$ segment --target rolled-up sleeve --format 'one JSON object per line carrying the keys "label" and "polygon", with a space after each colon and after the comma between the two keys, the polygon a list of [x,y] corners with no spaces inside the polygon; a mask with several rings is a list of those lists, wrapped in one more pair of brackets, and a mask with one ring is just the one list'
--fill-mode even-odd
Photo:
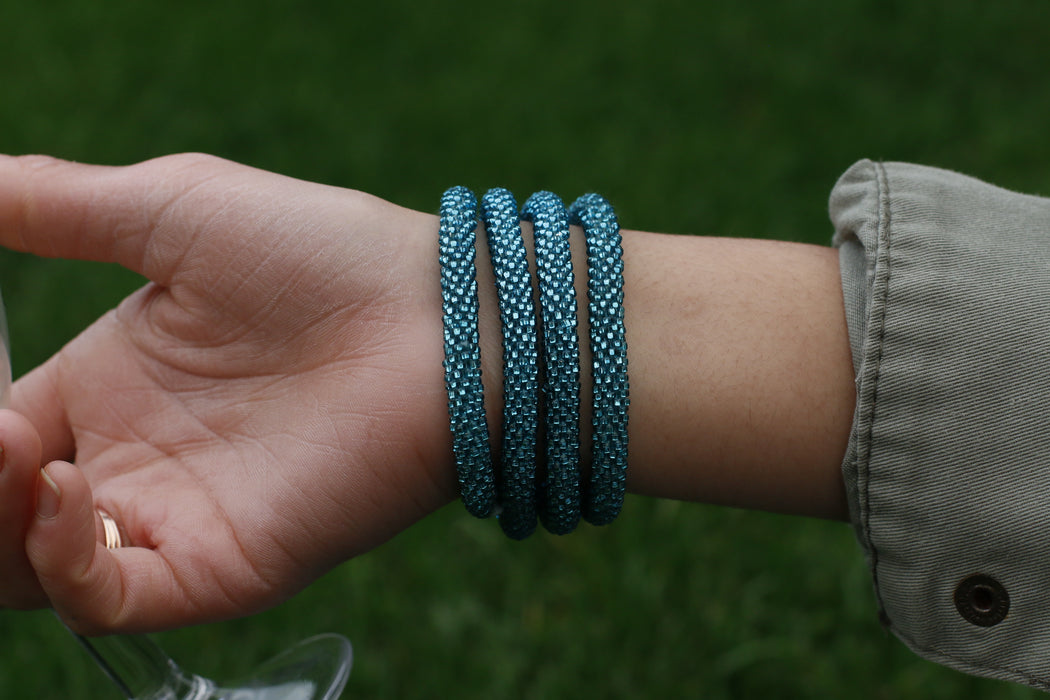
{"label": "rolled-up sleeve", "polygon": [[1050,199],[1013,193],[956,173],[915,165],[861,161],[845,173],[832,191],[830,208],[836,234],[857,387],[854,423],[843,469],[855,531],[867,557],[884,623],[919,655],[969,673],[1016,681],[1050,691]]}

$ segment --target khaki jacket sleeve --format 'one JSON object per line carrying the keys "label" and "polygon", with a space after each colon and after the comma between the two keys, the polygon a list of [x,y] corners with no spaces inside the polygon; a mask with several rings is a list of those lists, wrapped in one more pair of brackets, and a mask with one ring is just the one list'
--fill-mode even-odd
{"label": "khaki jacket sleeve", "polygon": [[832,192],[830,207],[840,259],[857,387],[857,402],[849,448],[843,467],[854,528],[867,557],[884,623],[919,655],[972,674],[1010,680],[1050,691],[1050,199],[1013,193],[953,172],[906,164],[861,161],[844,174]]}

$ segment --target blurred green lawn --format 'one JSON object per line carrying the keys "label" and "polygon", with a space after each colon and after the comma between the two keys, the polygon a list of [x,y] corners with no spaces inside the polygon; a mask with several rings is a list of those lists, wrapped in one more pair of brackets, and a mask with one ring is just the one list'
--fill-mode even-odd
{"label": "blurred green lawn", "polygon": [[[257,1],[251,4],[190,0],[177,4],[84,1],[4,4],[0,12],[0,153],[43,152],[76,160],[120,164],[178,151],[201,150],[303,178],[366,190],[407,206],[434,211],[443,188],[508,186],[522,197],[542,187],[570,197],[595,189],[613,200],[625,227],[681,233],[828,242],[826,195],[839,174],[857,158],[909,160],[961,170],[1014,189],[1050,195],[1050,92],[1044,47],[1050,4],[1034,0],[974,1],[801,0],[794,2],[581,1],[424,3],[396,0],[386,3]],[[879,627],[861,555],[846,525],[634,498],[617,524],[559,539],[541,534],[522,544],[505,540],[494,523],[473,521],[455,505],[376,551],[337,569],[293,601],[255,618],[166,633],[160,639],[187,667],[210,674],[238,673],[300,637],[331,629],[351,636],[358,654],[346,698],[567,698],[706,697],[1019,698],[1036,694],[1002,683],[973,680],[917,659]],[[16,374],[36,365],[142,282],[132,274],[106,266],[40,259],[0,253],[0,279],[8,302]],[[0,612],[0,698],[116,698],[114,691],[48,613]]]}

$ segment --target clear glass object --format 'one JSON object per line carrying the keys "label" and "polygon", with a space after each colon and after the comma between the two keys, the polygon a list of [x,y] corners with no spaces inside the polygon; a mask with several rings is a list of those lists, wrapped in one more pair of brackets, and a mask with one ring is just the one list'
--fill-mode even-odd
{"label": "clear glass object", "polygon": [[223,684],[184,671],[146,635],[118,635],[88,638],[73,633],[128,700],[334,700],[339,697],[349,674],[352,655],[350,644],[343,636],[332,634],[320,635],[300,642],[258,667],[246,678]]}
{"label": "clear glass object", "polygon": [[[337,700],[345,685],[352,665],[352,650],[348,639],[336,634],[320,635],[301,641],[258,667],[245,678],[226,683],[220,683],[184,671],[149,637],[141,635],[117,635],[87,638],[71,631],[127,700]],[[8,406],[11,381],[9,339],[3,303],[0,299],[0,402],[0,406]]]}

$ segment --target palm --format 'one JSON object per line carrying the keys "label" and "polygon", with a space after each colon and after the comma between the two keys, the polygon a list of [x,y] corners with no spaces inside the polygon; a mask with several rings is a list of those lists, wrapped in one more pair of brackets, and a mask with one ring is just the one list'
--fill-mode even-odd
{"label": "palm", "polygon": [[[272,192],[250,171],[239,174],[241,195],[231,200],[228,186],[211,199],[200,197],[191,217],[178,219],[169,203],[141,249],[123,255],[136,258],[153,282],[134,294],[15,387],[14,404],[43,428],[45,458],[74,458],[90,487],[95,505],[113,513],[136,549],[116,552],[120,577],[146,576],[161,592],[128,591],[83,626],[154,627],[245,614],[285,598],[336,562],[376,545],[447,499],[447,484],[425,471],[439,463],[448,438],[433,419],[441,400],[440,357],[433,357],[435,328],[421,321],[421,307],[434,301],[410,288],[391,288],[387,279],[413,279],[419,271],[361,269],[360,260],[388,257],[391,264],[412,264],[411,251],[384,250],[391,232],[346,230],[363,203],[353,196],[282,180],[277,183],[302,207],[295,219],[274,219]],[[136,596],[156,607],[148,614],[126,612],[141,605]]]}

